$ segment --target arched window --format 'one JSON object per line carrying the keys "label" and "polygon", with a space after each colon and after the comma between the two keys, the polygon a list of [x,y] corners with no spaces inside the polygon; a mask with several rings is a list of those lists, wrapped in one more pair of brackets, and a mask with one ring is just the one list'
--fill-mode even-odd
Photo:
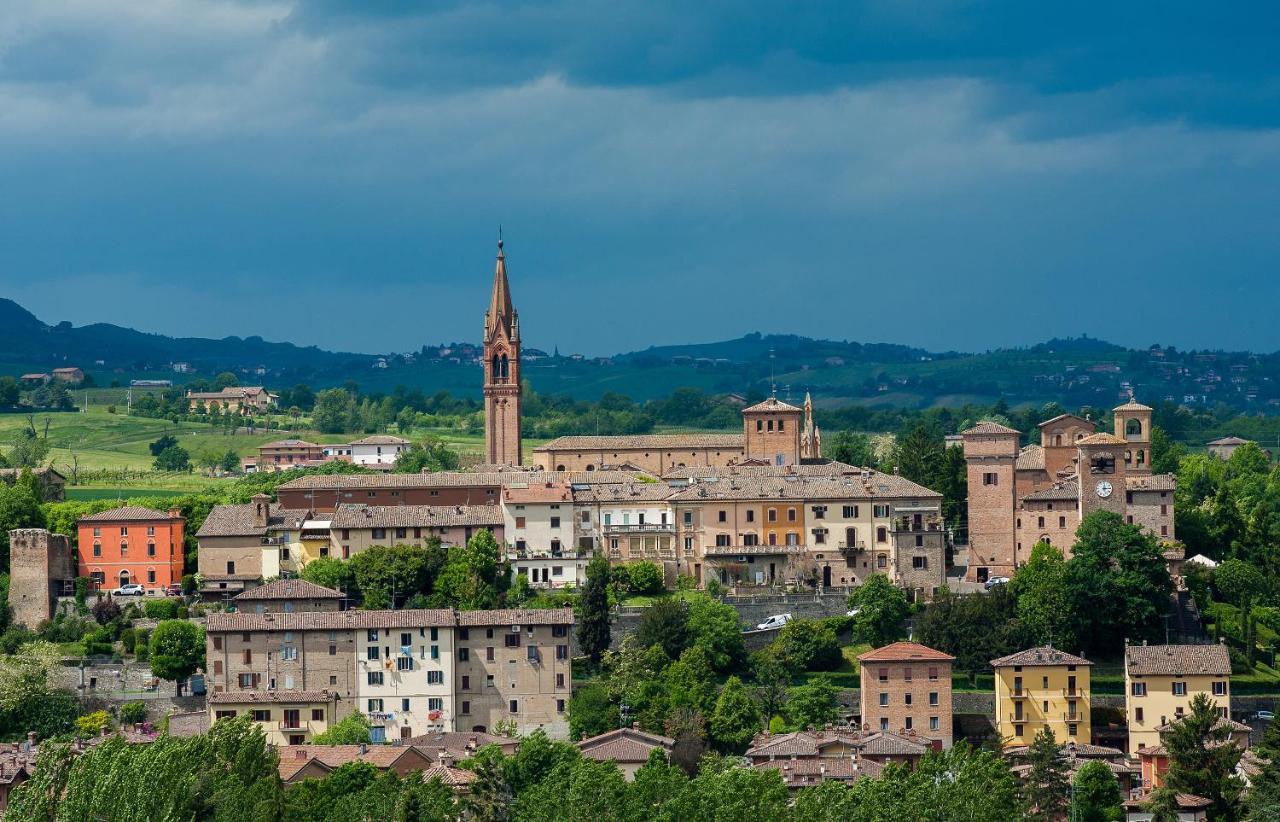
{"label": "arched window", "polygon": [[1062,438],[1061,434],[1055,434],[1053,438],[1053,446],[1062,446]]}
{"label": "arched window", "polygon": [[492,359],[491,370],[491,379],[495,382],[499,381],[501,376],[500,365],[500,359],[498,355],[494,354]]}
{"label": "arched window", "polygon": [[566,470],[565,465],[563,464],[558,464],[555,470],[559,472],[562,472]]}
{"label": "arched window", "polygon": [[1132,436],[1134,435],[1141,436],[1143,432],[1141,419],[1131,418],[1125,422],[1125,432],[1126,436]]}
{"label": "arched window", "polygon": [[501,357],[501,376],[504,382],[509,378],[509,362],[507,354],[503,354]]}
{"label": "arched window", "polygon": [[1146,464],[1145,450],[1139,449],[1137,452],[1137,465],[1142,466]]}

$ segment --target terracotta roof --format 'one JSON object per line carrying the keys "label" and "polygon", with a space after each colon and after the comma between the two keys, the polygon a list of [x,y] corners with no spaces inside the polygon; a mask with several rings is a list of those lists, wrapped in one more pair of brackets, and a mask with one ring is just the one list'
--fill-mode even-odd
{"label": "terracotta roof", "polygon": [[658,482],[654,483],[635,482],[622,484],[601,484],[571,490],[574,503],[608,503],[631,504],[642,502],[652,502],[666,500],[676,492],[669,484]]}
{"label": "terracotta roof", "polygon": [[212,613],[207,618],[205,629],[209,632],[343,630],[378,628],[453,627],[512,625],[571,625],[574,621],[573,610],[565,608],[549,609],[507,609],[454,612],[450,609],[417,609],[365,611],[334,611],[287,613]]}
{"label": "terracotta roof", "polygon": [[925,741],[921,741],[886,731],[880,731],[867,736],[862,742],[860,747],[863,754],[873,756],[922,756],[928,751],[930,746]]}
{"label": "terracotta roof", "polygon": [[260,450],[276,448],[299,448],[303,447],[310,448],[320,448],[318,444],[299,439],[284,439],[276,441],[265,443],[259,446]]}
{"label": "terracotta roof", "polygon": [[1074,479],[1068,481],[1058,482],[1047,488],[1032,492],[1023,496],[1024,501],[1076,500],[1079,496],[1079,488],[1078,481]]}
{"label": "terracotta roof", "polygon": [[422,780],[427,781],[438,778],[444,785],[455,788],[459,788],[468,786],[475,782],[478,778],[474,772],[465,769],[437,763],[422,771]]}
{"label": "terracotta roof", "polygon": [[[1252,729],[1249,725],[1224,717],[1219,719],[1212,725],[1212,730],[1218,730],[1224,728],[1228,729],[1234,733],[1252,733]],[[1172,731],[1176,726],[1179,720],[1175,719],[1174,721],[1166,723],[1157,727],[1156,731],[1162,734]]]}
{"label": "terracotta roof", "polygon": [[572,502],[573,498],[570,489],[567,485],[560,483],[546,482],[548,483],[532,483],[525,485],[508,486],[503,488],[503,498],[505,502],[514,503],[547,503]]}
{"label": "terracotta roof", "polygon": [[1133,491],[1149,490],[1154,491],[1176,491],[1176,476],[1172,474],[1154,474],[1147,476],[1126,476],[1126,490]]}
{"label": "terracotta roof", "polygon": [[457,759],[469,758],[476,750],[487,745],[493,744],[503,748],[515,748],[518,744],[518,739],[476,731],[461,731],[445,732],[441,731],[421,735],[402,740],[402,744],[418,746],[430,750],[444,749]]}
{"label": "terracotta roof", "polygon": [[314,599],[341,599],[344,595],[339,591],[316,584],[303,579],[281,579],[254,588],[237,595],[233,600],[238,601]]}
{"label": "terracotta roof", "polygon": [[818,784],[831,780],[851,782],[864,777],[879,778],[886,766],[873,760],[834,757],[828,758],[762,760],[753,763],[753,767],[759,770],[776,770],[780,772],[787,787],[794,789]]}
{"label": "terracotta roof", "polygon": [[1101,432],[1090,435],[1078,441],[1074,444],[1078,446],[1101,445],[1124,445],[1128,444],[1127,440],[1110,433]]}
{"label": "terracotta roof", "polygon": [[[1066,743],[1061,749],[1064,756],[1077,758],[1122,759],[1126,756],[1125,752],[1117,748],[1083,743]],[[1025,757],[1029,751],[1029,746],[1024,745],[1006,748],[1003,753],[1006,757],[1015,758]]]}
{"label": "terracotta roof", "polygon": [[681,479],[720,478],[736,476],[785,476],[790,475],[808,477],[836,477],[859,474],[863,468],[834,460],[825,461],[786,466],[737,464],[726,466],[691,466],[674,468],[662,474],[664,479]]}
{"label": "terracotta roof", "polygon": [[1046,466],[1043,448],[1039,445],[1027,445],[1020,450],[1015,462],[1015,468],[1019,470],[1044,470]]}
{"label": "terracotta roof", "polygon": [[[1212,800],[1190,794],[1179,793],[1175,796],[1179,810],[1195,810],[1212,806]],[[1127,808],[1134,809],[1142,809],[1150,800],[1150,795],[1145,795],[1140,797],[1127,800],[1122,804]]]}
{"label": "terracotta roof", "polygon": [[91,515],[86,515],[79,518],[78,522],[118,522],[137,521],[170,521],[169,514],[141,506],[123,506]]}
{"label": "terracotta roof", "polygon": [[616,729],[581,741],[576,744],[584,756],[597,761],[612,760],[621,763],[645,763],[652,751],[659,748],[669,753],[674,745],[674,739],[645,732],[636,727]]}
{"label": "terracotta roof", "polygon": [[385,435],[374,435],[350,442],[349,445],[404,445],[411,444],[409,440],[393,436]]}
{"label": "terracotta roof", "polygon": [[799,501],[886,498],[940,498],[941,494],[898,475],[871,471],[864,479],[861,475],[849,477],[809,477],[747,476],[700,480],[680,489],[669,498],[673,501],[712,499],[771,500],[786,499]]}
{"label": "terracotta roof", "polygon": [[653,451],[718,448],[729,450],[741,450],[745,448],[745,437],[741,433],[707,434],[685,434],[596,436],[562,436],[533,449],[534,453],[562,451],[588,452],[621,451],[647,449]]}
{"label": "terracotta roof", "polygon": [[1021,432],[1017,430],[996,422],[988,421],[982,421],[972,427],[961,432],[962,435],[977,435],[1020,434]]}
{"label": "terracotta roof", "polygon": [[245,690],[241,691],[219,691],[208,694],[208,703],[213,704],[245,704],[249,703],[292,704],[311,704],[331,701],[338,697],[337,693],[326,691],[276,690]]}
{"label": "terracotta roof", "polygon": [[1017,652],[991,661],[992,667],[1017,666],[1046,666],[1069,665],[1085,666],[1094,664],[1088,660],[1049,646],[1041,646]]}
{"label": "terracotta roof", "polygon": [[227,536],[264,536],[270,531],[298,528],[311,512],[301,509],[284,509],[277,503],[270,503],[268,514],[268,525],[264,527],[256,524],[254,503],[232,505],[216,505],[209,513],[196,534],[197,538]]}
{"label": "terracotta roof", "polygon": [[188,738],[206,733],[209,727],[209,712],[204,710],[185,712],[176,712],[168,715],[168,733],[172,736],[182,738]]}
{"label": "terracotta roof", "polygon": [[1153,409],[1149,406],[1137,402],[1131,396],[1130,399],[1125,403],[1114,408],[1113,411],[1152,411]]}
{"label": "terracotta roof", "polygon": [[495,504],[459,506],[404,505],[390,506],[374,506],[359,504],[339,504],[331,518],[331,529],[394,528],[409,528],[413,527],[436,528],[475,526],[499,526],[503,524],[502,508]]}
{"label": "terracotta roof", "polygon": [[955,657],[915,642],[901,641],[859,654],[859,662],[906,661],[953,661]]}
{"label": "terracotta roof", "polygon": [[1169,675],[1206,674],[1230,677],[1231,667],[1226,645],[1216,644],[1195,645],[1127,645],[1125,652],[1125,662],[1126,672],[1131,675]]}
{"label": "terracotta roof", "polygon": [[313,759],[330,768],[336,768],[355,761],[368,763],[379,769],[389,768],[402,757],[407,755],[414,760],[421,760],[424,767],[428,767],[427,763],[435,760],[428,750],[414,746],[394,745],[331,745],[303,744],[286,746],[279,749],[280,764],[306,762]]}
{"label": "terracotta roof", "polygon": [[300,477],[282,484],[278,489],[291,490],[336,489],[352,490],[396,488],[491,487],[495,488],[511,484],[556,481],[580,484],[634,482],[636,477],[635,472],[615,471],[570,471],[562,472],[548,471],[510,470],[510,471],[476,472],[455,471],[411,474],[338,474],[328,475],[316,474]]}
{"label": "terracotta roof", "polygon": [[1086,424],[1092,427],[1097,425],[1092,421],[1071,413],[1064,413],[1039,423],[1038,427],[1043,428],[1066,419],[1073,419]]}
{"label": "terracotta roof", "polygon": [[748,407],[742,409],[742,413],[765,412],[774,412],[778,411],[803,413],[803,409],[780,400],[775,397],[771,397]]}

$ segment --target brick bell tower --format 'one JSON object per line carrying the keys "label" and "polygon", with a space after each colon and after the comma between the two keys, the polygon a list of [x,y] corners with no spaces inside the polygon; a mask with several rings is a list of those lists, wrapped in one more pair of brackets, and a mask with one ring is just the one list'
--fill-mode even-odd
{"label": "brick bell tower", "polygon": [[490,305],[485,315],[483,344],[484,364],[484,399],[486,462],[493,464],[522,465],[521,419],[520,340],[518,314],[513,308],[506,270],[503,242],[499,235],[495,273]]}

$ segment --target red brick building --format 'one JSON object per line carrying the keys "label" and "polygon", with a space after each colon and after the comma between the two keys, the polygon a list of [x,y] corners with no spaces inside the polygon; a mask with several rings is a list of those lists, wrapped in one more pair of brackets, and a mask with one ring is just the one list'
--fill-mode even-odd
{"label": "red brick building", "polygon": [[139,506],[125,506],[78,519],[78,575],[90,577],[101,589],[113,589],[126,583],[140,583],[150,590],[162,590],[171,583],[180,582],[183,569],[185,525],[180,509],[170,509],[167,513]]}

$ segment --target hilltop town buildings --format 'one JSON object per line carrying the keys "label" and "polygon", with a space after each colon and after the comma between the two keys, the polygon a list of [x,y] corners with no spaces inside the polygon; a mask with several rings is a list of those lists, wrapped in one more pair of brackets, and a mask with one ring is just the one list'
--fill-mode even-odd
{"label": "hilltop town buildings", "polygon": [[939,748],[949,748],[952,743],[952,667],[955,657],[915,642],[901,641],[865,652],[858,657],[860,668],[860,713],[863,726],[868,730],[900,734],[916,734],[936,742]]}
{"label": "hilltop town buildings", "polygon": [[1006,747],[1028,746],[1044,728],[1051,730],[1060,744],[1088,744],[1091,740],[1090,689],[1090,661],[1051,647],[1038,647],[1021,651],[992,661],[995,672],[995,715],[997,735]]}
{"label": "hilltop town buildings", "polygon": [[1231,666],[1227,647],[1222,644],[1184,645],[1144,645],[1126,645],[1125,652],[1126,717],[1128,726],[1129,754],[1136,755],[1144,748],[1160,745],[1160,728],[1189,713],[1191,700],[1198,694],[1206,694],[1214,702],[1224,719],[1230,719],[1230,684]]}
{"label": "hilltop town buildings", "polygon": [[1019,447],[1021,432],[995,422],[983,422],[963,432],[963,447],[968,466],[969,578],[972,582],[1012,575],[1016,568],[1026,562],[1034,545],[1042,541],[1059,547],[1068,555],[1081,519],[1096,510],[1110,510],[1165,541],[1174,539],[1174,493],[1177,481],[1173,475],[1151,473],[1151,408],[1131,400],[1114,409],[1114,434],[1097,432],[1095,422],[1070,414],[1060,415],[1039,425],[1040,443]]}
{"label": "hilltop town buildings", "polygon": [[214,392],[196,392],[188,390],[185,395],[188,402],[189,409],[193,412],[216,407],[224,413],[258,413],[266,411],[275,405],[278,400],[278,395],[272,393],[260,386],[237,386],[224,388]]}

